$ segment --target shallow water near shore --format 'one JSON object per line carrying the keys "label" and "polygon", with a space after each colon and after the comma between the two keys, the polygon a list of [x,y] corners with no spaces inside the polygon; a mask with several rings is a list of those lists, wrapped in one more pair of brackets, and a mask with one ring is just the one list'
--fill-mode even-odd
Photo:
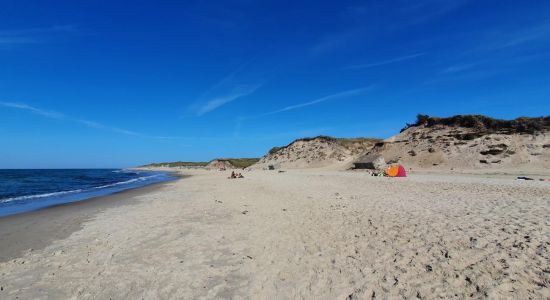
{"label": "shallow water near shore", "polygon": [[126,190],[175,179],[175,177],[166,172],[143,171],[122,169],[29,169],[25,170],[0,170],[0,217],[40,209],[51,206],[80,201],[95,197],[107,195]]}

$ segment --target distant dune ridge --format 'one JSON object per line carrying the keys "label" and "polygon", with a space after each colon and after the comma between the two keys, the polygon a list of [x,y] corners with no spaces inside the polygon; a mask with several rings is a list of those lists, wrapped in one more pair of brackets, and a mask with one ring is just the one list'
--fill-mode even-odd
{"label": "distant dune ridge", "polygon": [[208,169],[228,169],[249,167],[254,169],[281,168],[294,169],[309,168],[348,169],[353,168],[355,162],[367,161],[377,168],[382,169],[391,164],[403,164],[409,168],[451,170],[500,169],[544,170],[550,168],[550,116],[534,118],[523,117],[512,120],[499,120],[480,115],[458,115],[445,118],[433,117],[419,114],[415,123],[406,125],[400,133],[385,140],[374,138],[339,138],[324,136],[298,139],[283,147],[273,147],[267,154],[260,158],[218,158],[209,162],[191,163],[184,162],[151,164],[144,167],[204,167]]}
{"label": "distant dune ridge", "polygon": [[229,159],[222,158],[218,158],[209,162],[206,166],[207,169],[234,169],[245,168],[250,166],[258,162],[259,159],[255,158],[227,158]]}
{"label": "distant dune ridge", "polygon": [[185,162],[181,161],[175,162],[171,162],[153,163],[141,166],[139,168],[195,168],[218,169],[222,168],[229,169],[234,169],[245,168],[250,166],[257,162],[258,162],[259,158],[217,158],[207,162]]}

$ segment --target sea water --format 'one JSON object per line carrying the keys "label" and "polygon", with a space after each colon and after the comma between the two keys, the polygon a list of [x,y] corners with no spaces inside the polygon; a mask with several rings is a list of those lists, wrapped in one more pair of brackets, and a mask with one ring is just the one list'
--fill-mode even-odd
{"label": "sea water", "polygon": [[107,195],[121,191],[175,179],[175,177],[165,172],[157,172],[120,169],[29,169],[7,170],[0,170],[0,216],[4,216],[19,213],[35,210],[55,205],[79,201],[94,197]]}

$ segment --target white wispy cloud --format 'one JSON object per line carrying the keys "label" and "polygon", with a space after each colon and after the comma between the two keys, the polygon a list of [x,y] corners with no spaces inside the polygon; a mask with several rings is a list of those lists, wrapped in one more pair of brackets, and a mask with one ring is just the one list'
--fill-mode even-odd
{"label": "white wispy cloud", "polygon": [[117,127],[106,125],[98,122],[77,118],[72,117],[67,115],[60,112],[49,110],[37,108],[33,106],[23,103],[7,102],[0,101],[0,106],[22,110],[31,113],[52,119],[56,119],[80,124],[92,128],[109,131],[121,134],[148,138],[163,139],[178,139],[182,137],[155,136],[148,135],[133,131]]}
{"label": "white wispy cloud", "polygon": [[0,101],[0,105],[6,107],[19,109],[27,111],[36,114],[46,117],[51,118],[58,119],[62,119],[66,117],[61,113],[55,111],[51,111],[37,108],[23,103],[5,102]]}
{"label": "white wispy cloud", "polygon": [[350,48],[358,48],[370,45],[380,37],[397,32],[410,29],[411,26],[427,23],[435,20],[460,9],[472,0],[419,0],[415,1],[405,0],[394,0],[391,5],[396,9],[388,9],[388,4],[384,1],[364,1],[359,4],[345,7],[339,12],[339,16],[343,24],[347,24],[348,28],[322,36],[312,45],[311,49],[312,55],[324,55],[341,50],[345,50],[349,51]]}
{"label": "white wispy cloud", "polygon": [[[495,58],[497,54],[505,55],[514,52],[512,56],[506,58],[506,60],[513,59],[518,55],[526,55],[520,51],[529,50],[535,53],[539,53],[543,50],[550,40],[550,19],[544,19],[527,23],[508,23],[504,25],[499,25],[488,28],[484,28],[468,33],[470,43],[465,42],[461,44],[456,44],[456,47],[462,57],[466,57],[470,56],[475,57],[481,56],[485,59]],[[464,39],[464,36],[451,36],[452,40]],[[502,58],[496,58],[501,60]]]}
{"label": "white wispy cloud", "polygon": [[71,120],[82,124],[92,128],[107,130],[112,131],[118,133],[135,136],[144,136],[146,135],[133,131],[120,128],[106,125],[96,122],[87,120],[79,119],[69,119]]}
{"label": "white wispy cloud", "polygon": [[200,106],[197,110],[197,115],[201,116],[218,108],[239,98],[247,96],[253,93],[263,85],[261,84],[254,85],[233,86],[230,91],[225,94],[216,96]]}
{"label": "white wispy cloud", "polygon": [[385,65],[393,64],[399,62],[408,60],[419,57],[427,54],[425,53],[416,53],[414,54],[408,55],[394,58],[386,60],[374,62],[363,64],[352,65],[344,68],[345,69],[364,69],[382,66]]}
{"label": "white wispy cloud", "polygon": [[467,63],[469,64],[458,64],[450,66],[442,70],[441,73],[448,74],[456,73],[461,72],[472,69],[472,68],[476,67],[476,64],[472,63]]}
{"label": "white wispy cloud", "polygon": [[437,0],[422,0],[418,1],[402,1],[398,4],[393,4],[400,8],[403,19],[400,26],[409,26],[426,22],[436,19],[453,12],[461,8],[472,1],[470,0],[447,0],[443,1]]}
{"label": "white wispy cloud", "polygon": [[24,44],[32,44],[44,42],[54,38],[77,34],[79,33],[79,28],[75,25],[64,25],[60,26],[54,26],[37,28],[19,29],[8,29],[0,30],[0,45],[9,46]]}
{"label": "white wispy cloud", "polygon": [[345,91],[333,94],[319,98],[309,101],[293,105],[288,106],[280,109],[264,113],[254,116],[242,118],[244,119],[248,119],[262,117],[294,110],[310,106],[337,99],[349,97],[357,95],[363,94],[373,89],[372,84],[371,86],[363,87],[355,89]]}
{"label": "white wispy cloud", "polygon": [[483,51],[500,50],[519,46],[543,40],[547,40],[550,39],[550,20],[544,20],[543,22],[522,27],[515,30],[495,31],[489,33],[490,37],[485,40],[489,41],[479,46],[479,50]]}
{"label": "white wispy cloud", "polygon": [[335,33],[323,36],[312,46],[311,51],[313,55],[324,55],[335,51],[344,48],[354,47],[362,43],[367,32],[362,26],[351,28],[345,31]]}
{"label": "white wispy cloud", "polygon": [[257,56],[243,63],[201,95],[189,108],[192,111],[198,116],[202,116],[236,100],[250,95],[262,87],[265,82],[269,68],[252,68],[252,65],[257,63]]}

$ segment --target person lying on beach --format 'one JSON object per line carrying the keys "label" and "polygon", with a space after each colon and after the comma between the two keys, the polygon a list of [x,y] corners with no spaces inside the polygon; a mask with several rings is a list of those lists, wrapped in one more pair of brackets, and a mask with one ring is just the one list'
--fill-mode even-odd
{"label": "person lying on beach", "polygon": [[229,178],[228,176],[228,179],[232,179],[243,178],[245,177],[240,173],[235,173],[233,170]]}

